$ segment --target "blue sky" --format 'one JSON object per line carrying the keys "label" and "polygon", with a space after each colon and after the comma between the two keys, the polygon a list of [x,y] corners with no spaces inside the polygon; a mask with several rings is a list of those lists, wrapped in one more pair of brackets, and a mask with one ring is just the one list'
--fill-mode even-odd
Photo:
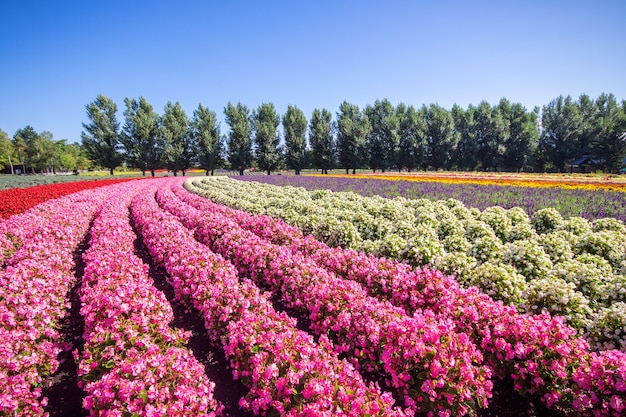
{"label": "blue sky", "polygon": [[0,6],[0,128],[12,136],[16,130],[31,124],[37,132],[51,131],[55,138],[79,143],[83,122],[87,122],[85,106],[100,94],[110,97],[118,104],[118,121],[123,124],[124,97],[145,97],[160,115],[167,101],[179,101],[190,118],[200,102],[218,114],[223,134],[229,129],[223,121],[223,108],[230,102],[241,102],[252,109],[271,101],[282,115],[290,104],[299,106],[309,119],[315,108],[328,108],[334,115],[343,99],[363,107],[381,98],[417,106],[433,103],[449,108],[456,103],[465,108],[484,100],[495,105],[503,96],[530,109],[547,104],[560,95],[577,97],[584,92],[594,98],[605,92],[626,100],[626,4],[623,0],[565,1],[323,1],[64,1],[5,0]]}

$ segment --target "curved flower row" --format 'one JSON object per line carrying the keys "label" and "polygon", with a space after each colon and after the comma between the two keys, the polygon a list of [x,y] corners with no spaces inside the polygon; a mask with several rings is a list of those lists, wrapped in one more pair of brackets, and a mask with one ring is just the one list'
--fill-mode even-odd
{"label": "curved flower row", "polygon": [[312,337],[295,328],[295,320],[275,311],[266,296],[248,280],[239,281],[237,272],[233,265],[194,240],[193,234],[172,216],[159,208],[152,194],[142,194],[135,197],[131,205],[131,215],[155,261],[162,263],[169,274],[177,296],[199,310],[204,318],[207,329],[216,342],[221,342],[234,373],[250,390],[245,399],[239,403],[259,414],[274,412],[287,416],[315,415],[372,416],[402,416],[403,412],[390,409],[393,401],[389,393],[382,394],[375,385],[366,386],[358,372],[349,364],[338,359],[326,337],[321,337],[316,344]]}
{"label": "curved flower row", "polygon": [[240,270],[278,294],[285,305],[308,314],[312,330],[319,334],[330,334],[337,343],[335,347],[338,353],[346,354],[355,364],[365,371],[379,373],[404,397],[406,406],[421,411],[436,411],[444,415],[465,415],[480,406],[486,406],[491,393],[490,371],[481,364],[483,356],[465,333],[456,333],[452,320],[436,318],[432,313],[415,312],[411,318],[403,310],[369,296],[356,282],[337,277],[303,256],[292,252],[289,248],[272,244],[245,230],[228,218],[215,212],[209,215],[177,200],[171,190],[162,189],[157,192],[158,202],[167,210],[177,215],[187,225],[195,228],[196,238],[232,261]]}
{"label": "curved flower row", "polygon": [[69,194],[84,190],[101,187],[132,180],[127,178],[125,179],[117,179],[97,180],[81,181],[53,184],[40,185],[24,188],[15,188],[4,190],[0,190],[0,219],[9,217],[23,212],[41,203],[52,199],[56,199]]}
{"label": "curved flower row", "polygon": [[491,207],[481,212],[467,207],[455,200],[440,201],[368,198],[352,193],[335,193],[324,190],[307,191],[300,188],[272,186],[223,178],[208,178],[186,182],[186,188],[220,203],[250,212],[268,214],[282,219],[332,246],[349,247],[382,256],[401,260],[414,266],[429,265],[448,274],[453,274],[463,286],[475,285],[492,297],[514,305],[520,310],[537,313],[545,309],[554,315],[561,315],[598,349],[626,348],[626,266],[626,225],[614,219],[599,219],[592,223],[580,218],[563,219],[554,209],[539,210],[531,219],[519,208],[505,210],[499,207]]}
{"label": "curved flower row", "polygon": [[371,295],[387,300],[411,313],[425,308],[454,320],[458,328],[468,332],[483,351],[489,364],[503,377],[512,376],[515,380],[515,386],[519,391],[541,394],[549,407],[555,404],[575,410],[603,410],[608,415],[622,411],[624,406],[620,401],[626,390],[626,355],[616,351],[590,354],[587,344],[575,336],[575,332],[559,319],[544,315],[533,316],[517,313],[515,309],[494,301],[474,288],[462,289],[452,277],[446,277],[441,272],[425,269],[411,270],[406,264],[341,248],[331,248],[309,236],[305,237],[299,229],[267,216],[250,214],[228,208],[174,187],[174,192],[180,199],[202,211],[226,215],[248,230],[275,243],[290,247],[292,251],[303,254],[328,270],[346,278],[355,279],[367,288]]}
{"label": "curved flower row", "polygon": [[[79,192],[51,202],[21,217],[19,222],[10,219],[2,225],[7,236],[28,236],[5,262],[6,266],[0,273],[0,316],[2,320],[0,327],[0,414],[38,415],[43,415],[47,399],[41,397],[41,388],[46,379],[55,372],[59,364],[57,358],[63,347],[58,330],[58,321],[66,315],[67,293],[74,284],[74,253],[86,234],[91,220],[99,205],[115,192],[114,187],[95,191],[91,190]],[[37,218],[37,213],[47,213],[41,218]]]}
{"label": "curved flower row", "polygon": [[221,406],[213,398],[214,383],[208,380],[203,367],[184,346],[188,340],[188,335],[178,329],[171,329],[168,325],[173,319],[172,310],[164,295],[155,288],[147,272],[148,268],[134,253],[135,235],[130,224],[128,207],[133,195],[150,190],[143,183],[131,183],[119,189],[97,212],[91,230],[90,247],[83,255],[85,266],[83,281],[79,294],[82,302],[81,313],[85,320],[84,351],[78,368],[79,384],[87,393],[82,405],[93,416],[109,413],[117,415],[152,416],[211,416],[220,415]]}

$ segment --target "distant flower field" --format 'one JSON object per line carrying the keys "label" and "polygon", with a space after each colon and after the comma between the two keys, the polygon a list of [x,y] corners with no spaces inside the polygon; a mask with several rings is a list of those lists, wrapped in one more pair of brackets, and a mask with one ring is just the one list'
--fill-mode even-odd
{"label": "distant flower field", "polygon": [[399,196],[411,199],[425,198],[434,201],[451,198],[461,201],[467,206],[482,210],[495,205],[505,208],[520,207],[530,215],[543,208],[554,208],[565,218],[577,216],[590,220],[607,217],[611,217],[626,222],[626,183],[598,184],[590,181],[586,183],[562,182],[560,187],[556,180],[514,180],[509,184],[503,183],[503,178],[498,181],[486,179],[479,181],[469,178],[433,175],[414,177],[391,175],[381,176],[364,175],[355,177],[334,175],[298,176],[283,175],[260,176],[232,177],[236,179],[252,180],[277,185],[289,185],[311,189],[329,189],[335,191],[352,191],[365,196],[379,196],[390,198]]}
{"label": "distant flower field", "polygon": [[[525,312],[488,294],[505,294],[506,280],[526,281],[528,274],[552,274],[546,262],[589,262],[590,271],[613,274],[618,281],[623,223],[617,220],[567,219],[555,210],[538,210],[531,216],[521,209],[480,211],[449,200],[439,203],[419,199],[408,213],[396,200],[319,190],[310,192],[284,187],[272,190],[260,184],[223,178],[184,179],[179,177],[129,181],[53,197],[0,221],[0,415],[44,416],[49,414],[68,415],[70,399],[54,392],[61,379],[75,388],[83,414],[95,416],[216,416],[220,415],[299,416],[457,416],[495,413],[506,402],[515,404],[513,412],[541,408],[546,415],[621,416],[626,410],[626,352],[607,348],[620,339],[602,340],[568,324],[568,311],[550,312],[550,302],[559,305],[559,294],[532,293],[548,305],[546,311]],[[471,243],[476,255],[508,257],[509,267],[485,269],[482,280],[493,279],[494,287],[467,286],[437,269],[412,266],[391,256],[400,241],[392,237],[379,246],[376,236],[392,230],[418,233],[407,253],[413,259],[438,255],[434,237],[442,236],[441,250]],[[258,212],[280,215],[277,195],[291,200],[286,218],[313,220],[303,229]],[[218,360],[196,351],[199,332],[223,358],[227,372],[214,372]],[[573,279],[590,294],[608,294],[608,287],[565,272],[561,280]],[[200,328],[190,332],[171,324],[180,321],[179,308],[197,316]],[[584,246],[561,246],[541,237],[553,233],[579,237]],[[385,257],[348,248],[350,242],[364,242],[362,250],[386,248]],[[350,227],[341,213],[350,210],[363,222]],[[337,211],[335,220],[312,207],[327,206]],[[502,401],[502,386],[511,386],[512,401]],[[229,396],[241,386],[243,396],[232,402]],[[463,228],[462,240],[445,239]],[[246,206],[244,211],[230,207],[234,201]],[[276,203],[256,211],[257,205],[269,201]],[[319,204],[305,205],[304,196]]]}

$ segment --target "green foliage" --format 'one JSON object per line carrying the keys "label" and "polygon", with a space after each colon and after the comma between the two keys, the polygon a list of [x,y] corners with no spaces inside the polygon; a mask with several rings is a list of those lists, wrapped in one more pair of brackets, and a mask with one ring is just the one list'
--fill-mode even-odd
{"label": "green foliage", "polygon": [[422,110],[426,123],[426,146],[428,163],[435,170],[451,168],[452,164],[451,158],[458,141],[458,134],[455,129],[454,120],[451,113],[439,105],[433,104],[427,107],[425,105]]}
{"label": "green foliage", "polygon": [[365,114],[359,110],[358,106],[344,101],[340,106],[339,114],[337,112],[337,152],[338,160],[341,166],[346,169],[346,174],[351,168],[353,171],[361,166],[365,155],[366,143],[366,139],[371,129],[370,121]]}
{"label": "green foliage", "polygon": [[251,129],[249,121],[249,108],[239,102],[236,107],[229,102],[224,111],[226,121],[230,128],[227,138],[228,148],[228,160],[233,168],[239,171],[240,175],[243,175],[244,170],[250,167],[252,162],[252,154]]}
{"label": "green foliage", "polygon": [[477,133],[475,117],[476,109],[474,106],[470,105],[466,111],[459,106],[455,104],[452,109],[451,113],[455,124],[455,129],[459,135],[459,139],[455,153],[456,163],[460,169],[475,170],[479,163],[479,147],[476,138]]}
{"label": "green foliage", "polygon": [[397,167],[398,163],[397,155],[399,150],[399,118],[394,108],[388,100],[376,100],[373,106],[366,106],[364,113],[371,126],[367,135],[367,148],[369,152],[369,165],[375,172],[378,167],[384,171],[394,166]]}
{"label": "green foliage", "polygon": [[215,168],[221,163],[224,150],[224,145],[220,133],[220,128],[216,113],[203,106],[200,104],[194,112],[190,131],[193,141],[197,146],[196,150],[198,158],[199,166],[206,170],[207,174],[213,175]]}
{"label": "green foliage", "polygon": [[121,164],[123,160],[123,156],[120,152],[120,144],[118,135],[119,125],[115,115],[117,107],[113,100],[101,94],[93,102],[86,105],[87,116],[90,122],[81,124],[86,131],[81,132],[82,145],[88,157],[98,164],[109,169],[112,176],[114,168]]}
{"label": "green foliage", "polygon": [[334,161],[334,153],[333,126],[331,122],[332,114],[326,109],[315,109],[309,124],[309,139],[312,152],[313,165],[317,168],[322,170],[326,173],[332,168]]}
{"label": "green foliage", "polygon": [[136,99],[125,98],[125,102],[126,108],[124,112],[125,122],[120,137],[120,141],[124,148],[126,159],[130,166],[141,170],[144,175],[149,169],[154,177],[154,170],[160,167],[163,163],[162,159],[164,150],[157,139],[159,130],[159,118],[158,114],[154,112],[153,108],[144,97],[140,97],[138,102]]}
{"label": "green foliage", "polygon": [[279,147],[280,138],[277,132],[277,129],[280,122],[280,117],[276,111],[273,103],[262,103],[258,109],[253,111],[251,118],[251,126],[254,133],[254,145],[256,160],[259,168],[267,172],[268,175],[279,167],[282,156]]}
{"label": "green foliage", "polygon": [[0,129],[0,169],[3,169],[7,167],[11,167],[11,171],[13,171],[13,160],[15,152],[13,144],[9,137],[7,133]]}
{"label": "green foliage", "polygon": [[413,106],[407,106],[401,102],[396,108],[396,115],[398,119],[398,133],[399,139],[397,155],[397,163],[398,169],[406,169],[410,171],[420,166],[424,163],[425,155],[425,125],[424,118],[416,110]]}
{"label": "green foliage", "polygon": [[307,127],[307,121],[303,112],[296,106],[289,105],[287,111],[282,119],[285,143],[285,159],[288,167],[295,170],[297,176],[305,166],[306,146],[306,140],[305,136]]}
{"label": "green foliage", "polygon": [[165,166],[172,171],[176,176],[179,169],[185,176],[185,171],[192,166],[195,155],[195,147],[193,138],[189,131],[189,121],[179,102],[173,104],[168,101],[165,108],[159,127],[159,137],[163,147],[163,154]]}

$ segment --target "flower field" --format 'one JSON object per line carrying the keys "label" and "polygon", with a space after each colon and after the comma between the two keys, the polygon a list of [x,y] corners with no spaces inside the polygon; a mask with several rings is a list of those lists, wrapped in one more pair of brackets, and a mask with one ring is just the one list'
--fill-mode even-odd
{"label": "flower field", "polygon": [[[7,218],[15,214],[21,213],[30,208],[49,199],[53,199],[82,190],[105,186],[126,181],[130,179],[105,179],[107,180],[76,181],[53,184],[38,185],[26,188],[12,188],[0,190],[0,218]],[[76,178],[74,177],[68,177],[68,181]]]}
{"label": "flower field", "polygon": [[333,174],[312,176],[266,175],[239,177],[232,178],[278,185],[288,185],[310,189],[327,189],[335,191],[351,191],[366,196],[379,196],[387,198],[402,197],[412,199],[426,198],[432,201],[445,200],[451,198],[461,201],[467,206],[482,210],[497,205],[507,209],[515,207],[522,208],[530,215],[543,208],[554,208],[564,217],[582,217],[590,221],[600,218],[610,217],[626,222],[626,182],[599,183],[587,182],[569,183],[569,187],[565,187],[554,180],[515,180],[505,181],[480,177],[480,181],[443,175],[385,176],[380,175],[342,176]]}
{"label": "flower field", "polygon": [[187,182],[187,188],[220,203],[254,213],[266,213],[280,218],[332,246],[355,249],[376,255],[400,260],[417,267],[429,266],[455,277],[463,285],[477,287],[494,298],[528,313],[538,313],[545,309],[553,314],[562,316],[598,349],[616,348],[626,351],[626,228],[619,220],[607,218],[590,221],[575,217],[564,219],[553,207],[539,210],[531,217],[519,208],[504,209],[497,205],[481,211],[469,208],[459,201],[451,199],[434,202],[422,199],[363,197],[357,194],[322,190],[308,191],[298,188],[212,178]]}
{"label": "flower field", "polygon": [[[191,349],[190,332],[173,326],[175,302],[199,316],[209,343],[224,355],[232,379],[241,383],[246,393],[238,403],[242,414],[267,416],[335,416],[481,415],[497,402],[495,386],[509,382],[517,395],[529,402],[539,400],[549,415],[618,416],[626,412],[626,353],[615,348],[623,339],[595,334],[591,323],[611,308],[602,305],[610,288],[614,306],[622,302],[619,283],[623,274],[623,224],[616,220],[565,219],[552,209],[529,216],[521,209],[479,211],[448,200],[440,204],[420,201],[408,209],[397,200],[288,188],[272,189],[267,186],[226,179],[159,178],[126,182],[77,192],[44,202],[0,221],[0,334],[0,415],[47,416],[55,398],[45,396],[58,375],[63,351],[76,362],[75,382],[82,395],[83,415],[106,416],[237,415],[239,410],[225,403],[218,389],[230,377],[210,378],[206,362]],[[560,279],[588,302],[581,314],[567,303],[554,312],[528,307],[531,294],[551,310],[559,295],[544,296],[545,282]],[[443,256],[451,247],[459,260],[474,260],[485,284],[490,277],[495,285],[470,286],[470,276],[455,278],[442,271],[416,265],[427,257],[443,271],[454,259]],[[68,314],[71,291],[76,291],[82,325],[79,340],[68,340],[61,324]],[[582,263],[601,275],[599,287],[572,272],[554,272],[554,265],[568,261],[575,272]],[[161,270],[174,298],[156,288],[153,269]],[[528,287],[507,295],[505,288],[518,281]],[[349,210],[364,223],[350,223],[342,210]],[[311,206],[337,210],[333,217]],[[570,234],[585,244],[573,245],[566,239]],[[544,280],[533,293],[532,279]],[[285,212],[280,195],[291,202]],[[277,217],[296,220],[291,226]]]}

